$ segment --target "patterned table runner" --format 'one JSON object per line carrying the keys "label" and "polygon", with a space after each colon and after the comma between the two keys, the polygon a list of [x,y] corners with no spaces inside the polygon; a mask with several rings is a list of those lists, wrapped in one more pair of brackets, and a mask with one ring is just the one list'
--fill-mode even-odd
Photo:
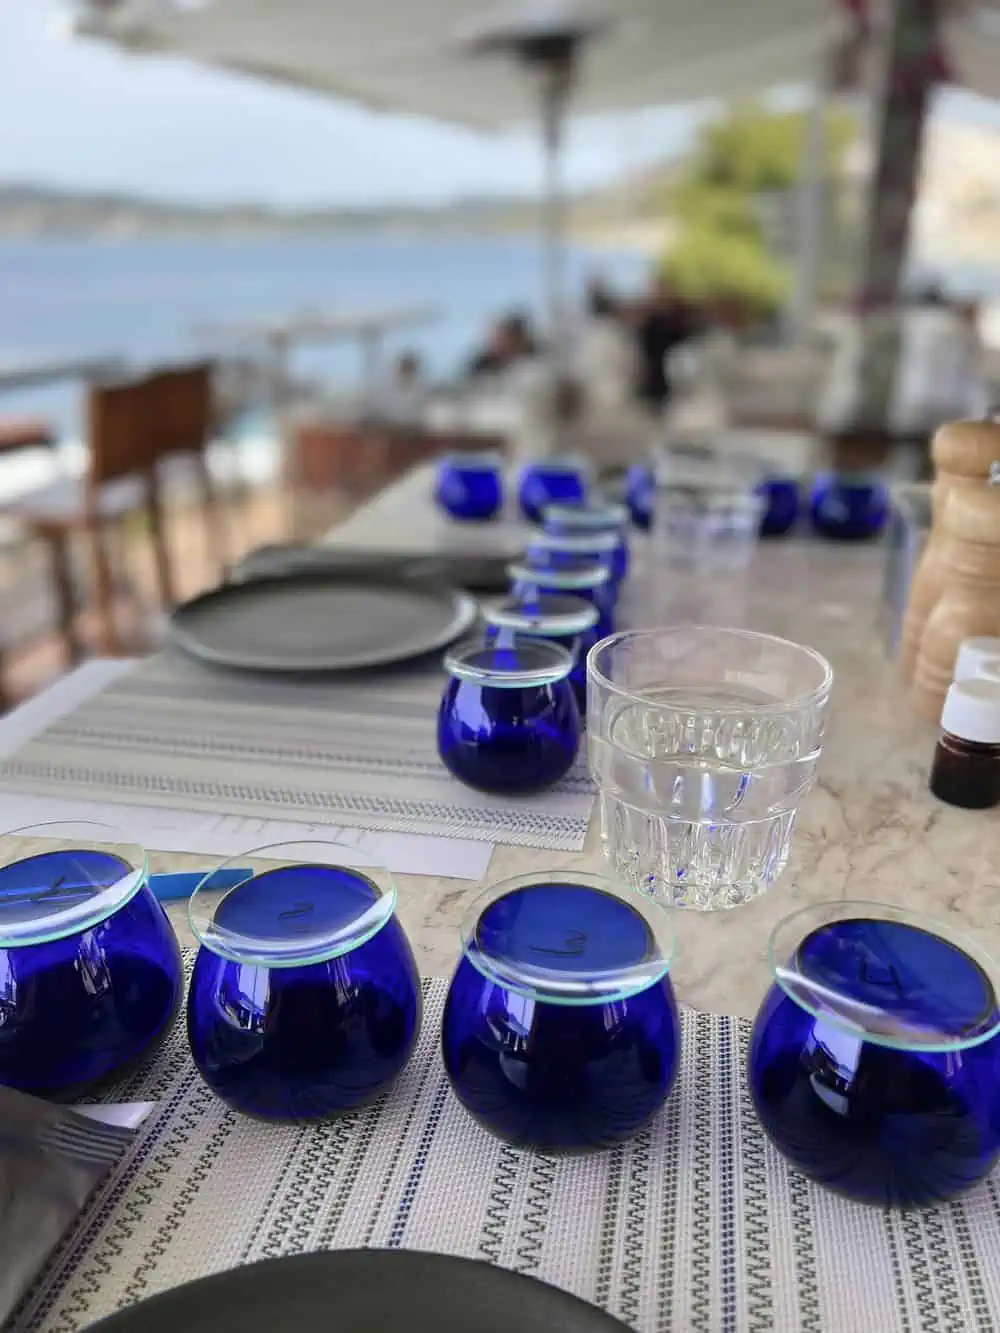
{"label": "patterned table runner", "polygon": [[365,1246],[430,1250],[480,1258],[544,1279],[610,1311],[640,1333],[993,1333],[1000,1307],[1000,1196],[992,1179],[955,1204],[903,1215],[856,1206],[814,1187],[786,1168],[758,1127],[743,1075],[749,1025],[736,1019],[684,1012],[682,1070],[669,1102],[654,1124],[623,1148],[587,1157],[551,1160],[499,1144],[471,1120],[450,1092],[437,1048],[445,982],[427,982],[423,1033],[406,1072],[391,1093],[373,1108],[317,1129],[265,1126],[228,1112],[202,1084],[190,1062],[181,1024],[152,1068],[112,1095],[118,1099],[157,1099],[162,1107],[95,1197],[10,1325],[10,1333],[73,1333],[115,1309],[189,1279],[263,1258],[304,1251]]}
{"label": "patterned table runner", "polygon": [[584,756],[556,787],[531,798],[501,798],[466,788],[447,773],[436,752],[435,719],[443,680],[439,667],[333,681],[280,680],[211,670],[174,652],[152,658],[58,721],[0,767],[0,779],[22,791],[96,799],[267,818],[320,822],[574,851],[582,849],[594,797]]}

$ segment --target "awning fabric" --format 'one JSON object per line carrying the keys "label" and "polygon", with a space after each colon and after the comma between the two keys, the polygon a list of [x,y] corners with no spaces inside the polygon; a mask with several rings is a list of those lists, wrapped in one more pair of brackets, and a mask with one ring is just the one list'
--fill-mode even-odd
{"label": "awning fabric", "polygon": [[[500,56],[472,57],[460,47],[463,30],[506,9],[516,14],[524,8],[516,2],[499,8],[470,0],[92,0],[81,9],[75,30],[136,51],[168,53],[353,100],[362,104],[486,128],[498,128],[533,119],[535,102],[527,92],[528,74]],[[574,112],[617,112],[703,98],[747,94],[783,83],[809,81],[818,71],[822,53],[849,22],[833,0],[614,0],[593,12],[614,15],[614,28],[588,49],[572,104]]]}
{"label": "awning fabric", "polygon": [[[523,2],[486,6],[474,0],[83,0],[74,29],[136,51],[168,53],[383,108],[492,129],[531,119],[533,102],[526,94],[526,73],[501,58],[473,58],[460,48],[460,33],[485,17],[523,12]],[[614,15],[614,29],[588,50],[573,107],[575,112],[617,112],[695,99],[750,94],[776,85],[809,82],[816,77],[825,51],[851,25],[851,4],[841,0],[613,0],[593,12]],[[988,96],[1000,96],[1000,0],[952,0],[944,34],[947,66],[956,82]],[[876,12],[881,0],[873,0],[865,7]]]}

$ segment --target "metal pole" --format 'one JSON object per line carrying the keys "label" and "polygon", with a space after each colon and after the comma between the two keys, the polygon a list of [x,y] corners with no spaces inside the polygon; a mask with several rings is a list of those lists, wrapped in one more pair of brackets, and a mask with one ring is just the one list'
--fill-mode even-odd
{"label": "metal pole", "polygon": [[815,82],[803,132],[802,155],[796,202],[796,262],[795,283],[788,314],[789,333],[795,336],[801,335],[814,311],[821,287],[826,246],[826,222],[828,155],[829,148],[827,119],[828,79],[824,73]]}
{"label": "metal pole", "polygon": [[566,233],[566,202],[562,184],[562,157],[566,106],[571,80],[571,61],[567,59],[540,65],[542,125],[544,164],[544,184],[542,210],[543,261],[553,389],[556,394],[568,367],[567,328],[565,289]]}

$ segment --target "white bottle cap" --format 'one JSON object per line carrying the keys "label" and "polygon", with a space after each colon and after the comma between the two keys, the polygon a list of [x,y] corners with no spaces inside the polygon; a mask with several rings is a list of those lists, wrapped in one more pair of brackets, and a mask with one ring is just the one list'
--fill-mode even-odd
{"label": "white bottle cap", "polygon": [[1000,685],[1000,656],[987,658],[979,664],[974,678],[988,680]]}
{"label": "white bottle cap", "polygon": [[1000,657],[1000,637],[975,637],[965,639],[960,645],[956,659],[953,678],[956,682],[977,677],[979,664],[989,659]]}
{"label": "white bottle cap", "polygon": [[1000,744],[1000,683],[982,679],[957,681],[949,687],[941,717],[942,730],[956,737],[970,741],[988,744]]}

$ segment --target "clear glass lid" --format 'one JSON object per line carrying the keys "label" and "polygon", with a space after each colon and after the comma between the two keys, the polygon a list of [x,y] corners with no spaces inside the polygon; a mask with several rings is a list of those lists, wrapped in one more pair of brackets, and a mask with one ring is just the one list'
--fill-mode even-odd
{"label": "clear glass lid", "polygon": [[556,503],[545,506],[542,511],[544,523],[551,522],[568,532],[596,532],[622,529],[627,525],[629,516],[625,505],[615,502],[590,501],[579,505]]}
{"label": "clear glass lid", "polygon": [[935,1052],[958,1051],[985,1042],[1000,1032],[996,964],[977,942],[943,922],[901,909],[867,901],[845,901],[809,906],[783,919],[774,930],[769,941],[769,959],[776,984],[805,1011],[864,1041],[894,1049]]}
{"label": "clear glass lid", "polygon": [[[330,840],[306,839],[258,846],[219,864],[206,874],[189,901],[188,913],[191,929],[204,947],[230,961],[270,968],[304,966],[337,958],[359,947],[374,936],[394,914],[397,892],[391,872],[360,848]],[[215,885],[221,881],[227,886],[221,896]]]}
{"label": "clear glass lid", "polygon": [[564,679],[572,669],[574,658],[568,650],[546,639],[508,634],[501,641],[490,642],[482,638],[466,640],[446,654],[443,665],[452,678],[494,688],[520,689],[550,685]]}
{"label": "clear glass lid", "polygon": [[610,570],[606,563],[590,560],[580,560],[573,564],[556,568],[539,568],[523,563],[515,563],[508,566],[508,576],[516,584],[568,592],[597,588],[610,581]]}
{"label": "clear glass lid", "polygon": [[465,956],[487,980],[529,998],[569,1006],[614,1003],[641,992],[667,975],[675,949],[673,931],[666,911],[648,897],[600,875],[573,869],[516,876],[493,885],[471,906],[462,924],[462,939]]}
{"label": "clear glass lid", "polygon": [[489,626],[529,635],[567,637],[582,633],[595,626],[599,618],[599,612],[593,605],[582,598],[560,594],[542,594],[528,602],[512,597],[482,608],[483,618]]}
{"label": "clear glass lid", "polygon": [[529,551],[586,557],[595,554],[613,554],[619,546],[621,538],[617,532],[606,530],[557,534],[547,532],[539,532],[532,535],[529,546]]}
{"label": "clear glass lid", "polygon": [[503,459],[499,453],[491,451],[454,451],[443,455],[439,462],[439,468],[443,470],[451,468],[469,471],[500,473],[503,469]]}
{"label": "clear glass lid", "polygon": [[566,475],[575,476],[585,479],[589,474],[590,469],[585,459],[569,455],[558,455],[527,463],[522,470],[522,475],[532,475],[549,476]]}
{"label": "clear glass lid", "polygon": [[113,825],[84,820],[51,822],[14,829],[3,836],[0,858],[0,948],[14,948],[54,941],[88,930],[107,919],[133,898],[147,881],[148,867],[144,850]]}

